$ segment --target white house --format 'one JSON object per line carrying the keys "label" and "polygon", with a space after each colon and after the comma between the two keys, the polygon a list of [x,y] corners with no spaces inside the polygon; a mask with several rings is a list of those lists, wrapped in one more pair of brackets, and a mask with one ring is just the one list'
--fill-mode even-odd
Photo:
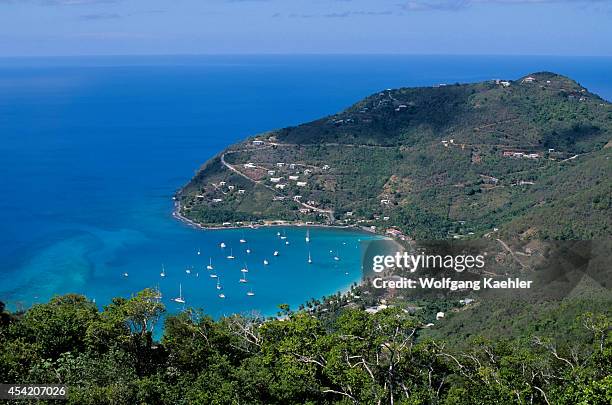
{"label": "white house", "polygon": [[238,194],[244,194],[245,192],[245,190],[243,189],[239,189],[238,192]]}
{"label": "white house", "polygon": [[275,171],[273,170],[269,170],[267,171],[268,175],[272,175],[271,176],[275,174]]}
{"label": "white house", "polygon": [[253,140],[253,145],[258,146],[263,145],[264,142],[261,140]]}
{"label": "white house", "polygon": [[229,185],[228,188],[230,190],[234,190],[235,188],[235,186],[233,185]]}
{"label": "white house", "polygon": [[296,181],[300,178],[298,177],[300,176],[293,175],[289,176],[289,180],[293,180]]}
{"label": "white house", "polygon": [[224,200],[220,198],[216,198],[212,200],[214,204],[215,203],[221,202]]}
{"label": "white house", "polygon": [[287,186],[284,184],[277,184],[276,183],[275,188],[280,189],[281,189],[281,190],[285,188]]}
{"label": "white house", "polygon": [[440,319],[444,318],[445,314],[444,312],[438,312],[436,315],[436,320],[440,320]]}
{"label": "white house", "polygon": [[270,181],[274,183],[279,183],[282,179],[282,177],[272,177],[274,178],[270,178]]}
{"label": "white house", "polygon": [[307,184],[308,183],[303,181],[299,181],[295,184],[299,187],[305,187]]}

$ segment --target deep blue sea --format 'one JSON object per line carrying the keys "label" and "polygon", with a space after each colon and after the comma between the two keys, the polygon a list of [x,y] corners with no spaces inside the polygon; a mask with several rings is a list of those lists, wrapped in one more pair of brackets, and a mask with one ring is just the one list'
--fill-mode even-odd
{"label": "deep blue sea", "polygon": [[[206,231],[192,229],[171,218],[173,192],[190,179],[196,169],[219,150],[240,139],[259,132],[311,120],[344,108],[368,94],[387,88],[485,80],[493,78],[516,78],[532,72],[547,70],[567,75],[611,101],[612,97],[612,58],[389,56],[176,56],[168,57],[117,57],[0,59],[0,299],[14,309],[45,301],[55,294],[82,293],[104,306],[114,296],[128,296],[146,287],[159,287],[171,312],[182,308],[169,300],[178,295],[180,284],[188,306],[200,307],[213,316],[253,310],[271,316],[281,303],[297,304],[342,290],[361,277],[359,240],[369,236],[340,230],[311,229],[311,244],[304,243],[305,229],[286,228],[287,246],[276,235],[277,229]],[[205,268],[211,258],[227,298],[220,299],[213,279]],[[248,283],[237,282],[246,263]],[[236,259],[227,260],[228,250],[232,248]],[[224,251],[217,246],[222,240],[229,246]],[[309,250],[315,263],[305,263]],[[279,258],[271,257],[274,249],[281,251]],[[159,277],[163,263],[167,277]],[[332,260],[337,251],[342,260]],[[250,288],[256,295],[247,297]],[[270,265],[261,264],[266,257]]]}

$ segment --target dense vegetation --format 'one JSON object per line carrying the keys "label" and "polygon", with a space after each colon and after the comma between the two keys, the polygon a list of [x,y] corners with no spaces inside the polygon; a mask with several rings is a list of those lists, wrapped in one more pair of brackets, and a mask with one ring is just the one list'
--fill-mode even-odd
{"label": "dense vegetation", "polygon": [[474,335],[463,347],[421,337],[423,327],[420,320],[394,307],[372,315],[358,309],[344,309],[324,318],[305,311],[293,313],[283,304],[280,318],[264,320],[236,316],[215,321],[198,311],[191,310],[165,318],[165,328],[160,342],[153,342],[151,331],[164,311],[153,290],[145,290],[130,299],[116,299],[100,312],[93,303],[78,295],[55,297],[49,303],[36,305],[24,313],[8,315],[2,307],[0,330],[0,380],[4,383],[62,383],[70,386],[68,403],[79,404],[385,404],[486,404],[494,403],[539,404],[609,404],[612,398],[612,351],[609,313],[584,313],[573,320],[574,333],[570,342],[555,340],[542,331],[491,340]]}
{"label": "dense vegetation", "polygon": [[[539,73],[505,84],[493,81],[481,83],[387,90],[368,97],[340,113],[309,123],[266,133],[257,137],[263,144],[255,147],[250,140],[233,146],[225,151],[225,160],[258,182],[253,182],[223,167],[219,155],[207,163],[190,183],[177,194],[184,215],[203,224],[218,225],[223,222],[277,220],[322,222],[383,228],[395,226],[413,238],[470,238],[495,233],[503,237],[570,239],[584,239],[609,236],[611,224],[612,165],[609,160],[612,153],[612,105],[568,78],[550,73]],[[302,195],[302,201],[314,201],[319,208],[333,211],[333,218],[314,212],[300,212],[292,197]],[[538,154],[538,158],[516,158],[503,156],[504,150]],[[244,190],[238,194],[218,185],[222,181]],[[276,189],[271,177],[283,177],[284,189]],[[308,185],[299,187],[287,178],[293,174]],[[294,169],[276,167],[278,162],[297,164]],[[249,170],[242,168],[247,163],[255,164],[258,169]],[[272,201],[276,197],[286,197],[285,201]]]}

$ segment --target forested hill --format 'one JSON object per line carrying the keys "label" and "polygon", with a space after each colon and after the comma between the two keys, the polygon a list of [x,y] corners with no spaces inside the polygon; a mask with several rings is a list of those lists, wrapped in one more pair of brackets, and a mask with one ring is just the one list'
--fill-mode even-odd
{"label": "forested hill", "polygon": [[[309,222],[330,222],[343,225],[373,226],[380,230],[395,227],[412,237],[465,238],[500,232],[514,236],[552,238],[588,238],[610,235],[610,217],[612,105],[568,78],[552,73],[533,73],[513,81],[495,80],[472,84],[441,84],[435,87],[388,89],[370,96],[339,113],[308,123],[265,133],[231,147],[205,164],[195,178],[177,194],[183,215],[202,224],[215,225],[278,220]],[[548,221],[552,216],[562,220]]]}

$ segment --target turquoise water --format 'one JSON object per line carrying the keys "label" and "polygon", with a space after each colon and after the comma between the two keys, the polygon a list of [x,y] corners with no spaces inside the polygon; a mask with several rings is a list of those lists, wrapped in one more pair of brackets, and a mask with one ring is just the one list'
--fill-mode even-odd
{"label": "turquoise water", "polygon": [[[304,243],[305,229],[285,228],[290,245],[282,245],[275,228],[241,231],[203,231],[190,228],[171,218],[172,194],[189,179],[201,164],[225,146],[258,132],[306,121],[340,110],[364,96],[384,88],[519,77],[532,71],[549,70],[568,75],[610,100],[612,96],[612,58],[435,57],[373,56],[216,57],[185,57],[0,59],[0,272],[0,299],[14,308],[44,301],[54,294],[81,292],[102,305],[115,296],[127,296],[144,288],[159,286],[171,311],[182,309],[170,300],[182,285],[187,305],[198,307],[215,316],[253,310],[272,315],[280,303],[298,304],[345,288],[361,276],[358,240],[370,236],[341,230],[311,229],[311,245]],[[218,299],[214,281],[204,268],[211,256],[227,299]],[[238,282],[245,261],[249,269],[247,284],[256,294],[248,298],[246,286]],[[226,259],[228,248],[234,248],[235,261]],[[245,254],[246,246],[238,241],[244,236],[252,253]],[[163,262],[168,277],[158,276]],[[224,252],[217,246],[222,240],[229,246]],[[282,254],[275,260],[271,254],[276,248]],[[305,263],[309,250],[315,263]],[[264,257],[271,261],[269,266],[262,266]],[[332,260],[337,250],[342,260]],[[192,275],[184,270],[193,265]]]}

